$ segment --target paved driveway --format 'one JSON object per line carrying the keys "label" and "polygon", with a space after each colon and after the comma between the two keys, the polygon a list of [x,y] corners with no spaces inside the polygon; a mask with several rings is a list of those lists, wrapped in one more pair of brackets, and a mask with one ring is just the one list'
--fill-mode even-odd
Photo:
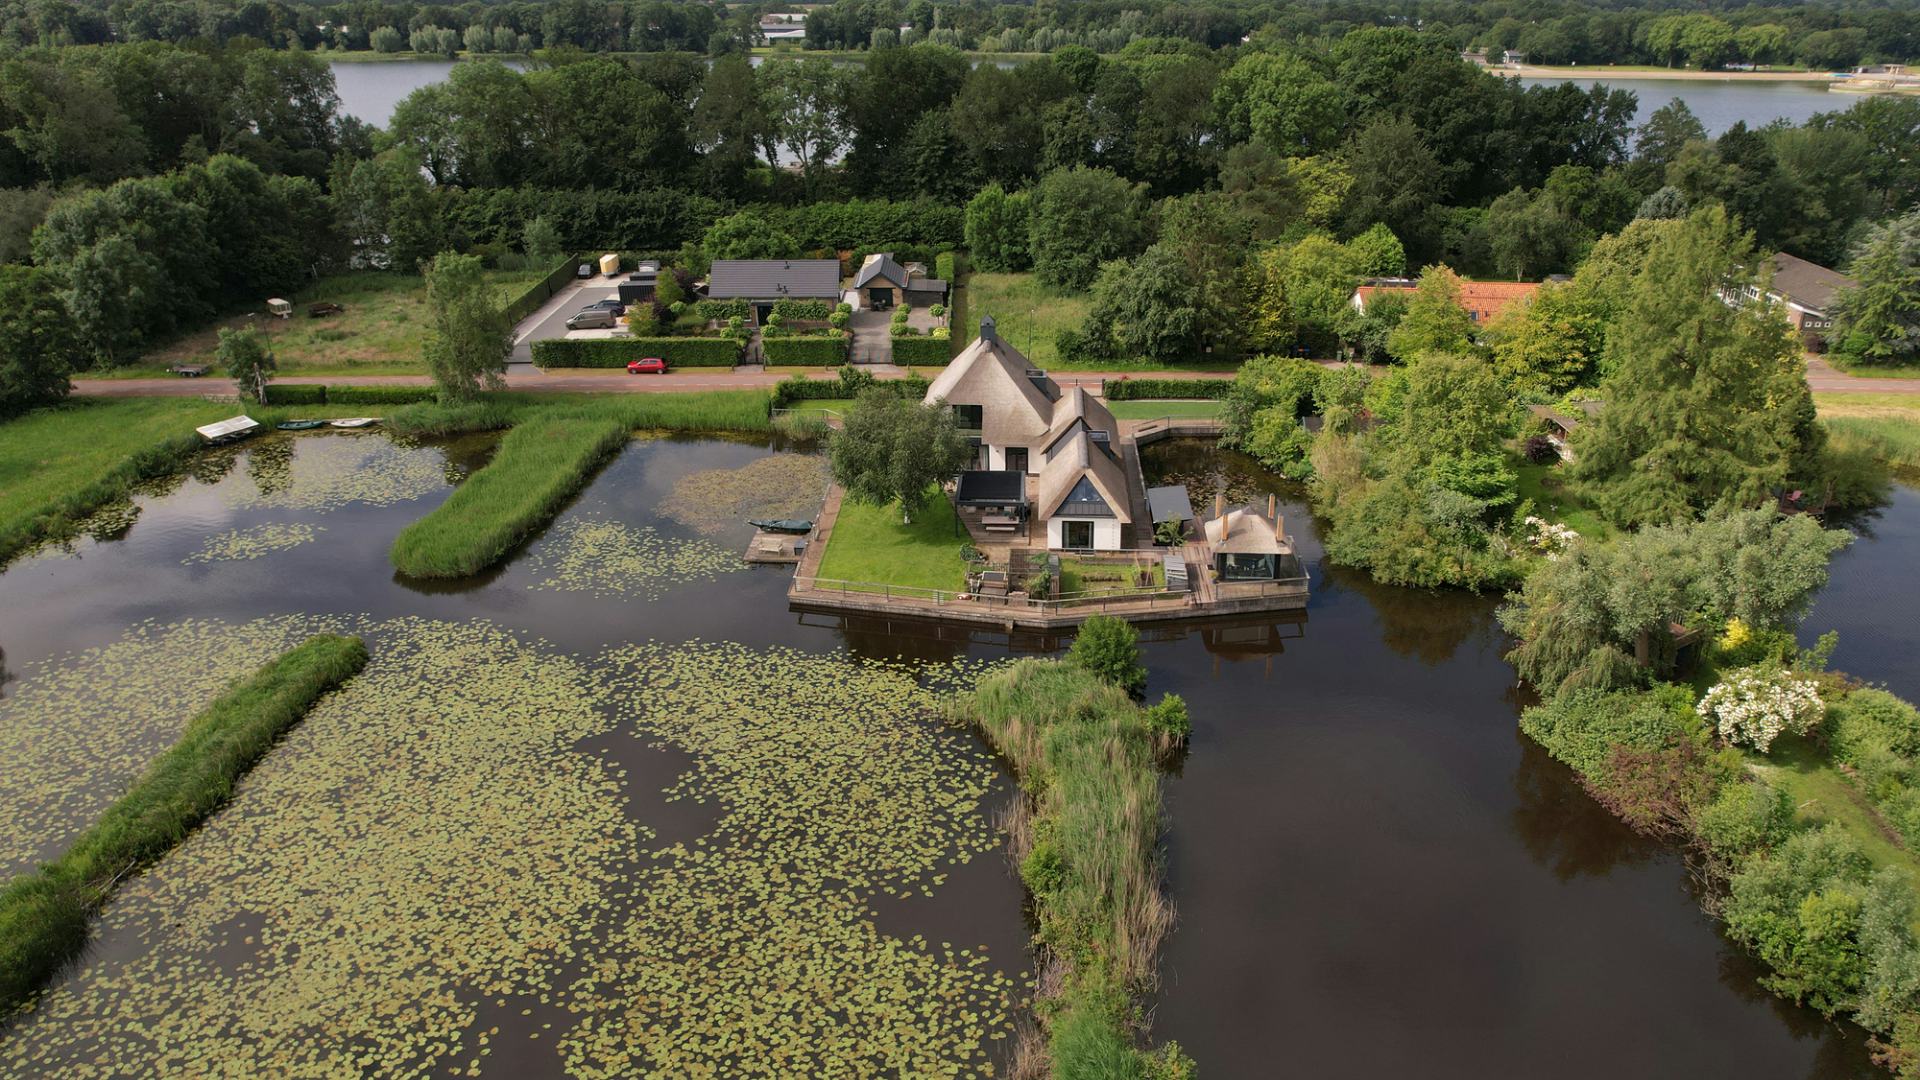
{"label": "paved driveway", "polygon": [[863,309],[851,313],[849,327],[852,331],[851,356],[855,363],[891,363],[892,353],[890,332],[891,316],[889,312]]}
{"label": "paved driveway", "polygon": [[563,337],[567,334],[566,320],[586,306],[599,300],[618,298],[618,280],[597,276],[582,282],[576,281],[551,298],[514,328],[513,349],[508,361],[510,365],[531,364],[531,344],[535,341]]}

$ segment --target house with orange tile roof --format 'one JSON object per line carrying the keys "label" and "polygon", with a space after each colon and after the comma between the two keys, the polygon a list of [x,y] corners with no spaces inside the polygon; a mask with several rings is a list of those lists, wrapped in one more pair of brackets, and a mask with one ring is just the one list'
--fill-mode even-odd
{"label": "house with orange tile roof", "polygon": [[[1542,285],[1537,282],[1498,281],[1479,281],[1460,279],[1460,302],[1476,325],[1483,325],[1509,306],[1534,294]],[[1372,279],[1358,287],[1350,300],[1351,305],[1364,315],[1368,302],[1374,297],[1388,292],[1410,296],[1418,286],[1413,279],[1393,279]]]}

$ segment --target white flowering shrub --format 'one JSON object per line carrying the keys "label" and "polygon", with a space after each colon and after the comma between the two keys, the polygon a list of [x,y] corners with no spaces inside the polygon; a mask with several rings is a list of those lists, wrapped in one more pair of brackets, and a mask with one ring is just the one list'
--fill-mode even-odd
{"label": "white flowering shrub", "polygon": [[1529,515],[1523,522],[1527,529],[1526,541],[1531,550],[1552,559],[1565,552],[1581,536],[1578,532],[1562,524],[1551,522],[1537,516]]}
{"label": "white flowering shrub", "polygon": [[1751,667],[1733,671],[1709,690],[1696,707],[1700,716],[1715,726],[1722,740],[1750,746],[1764,754],[1783,731],[1806,734],[1824,714],[1824,705],[1813,682],[1796,678],[1776,668]]}

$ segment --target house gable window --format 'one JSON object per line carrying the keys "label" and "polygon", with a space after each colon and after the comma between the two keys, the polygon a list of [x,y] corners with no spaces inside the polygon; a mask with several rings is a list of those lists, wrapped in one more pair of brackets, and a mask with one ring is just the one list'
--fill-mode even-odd
{"label": "house gable window", "polygon": [[1056,512],[1056,516],[1067,517],[1114,517],[1112,510],[1088,478],[1083,476],[1070,491]]}
{"label": "house gable window", "polygon": [[963,431],[980,431],[983,427],[983,405],[972,405],[956,404],[951,406],[955,418],[956,426]]}

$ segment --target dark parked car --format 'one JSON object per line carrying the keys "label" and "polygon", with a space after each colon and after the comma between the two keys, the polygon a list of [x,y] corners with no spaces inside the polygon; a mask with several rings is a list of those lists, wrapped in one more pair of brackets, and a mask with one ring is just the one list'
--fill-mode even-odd
{"label": "dark parked car", "polygon": [[618,318],[612,310],[602,307],[592,307],[582,310],[567,320],[566,327],[571,330],[594,328],[611,328],[617,326]]}
{"label": "dark parked car", "polygon": [[620,300],[609,298],[589,304],[585,310],[604,308],[610,310],[617,316],[624,315],[627,307],[626,303]]}

